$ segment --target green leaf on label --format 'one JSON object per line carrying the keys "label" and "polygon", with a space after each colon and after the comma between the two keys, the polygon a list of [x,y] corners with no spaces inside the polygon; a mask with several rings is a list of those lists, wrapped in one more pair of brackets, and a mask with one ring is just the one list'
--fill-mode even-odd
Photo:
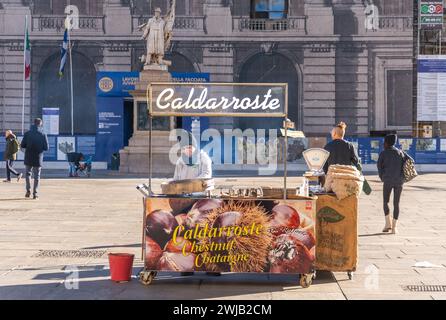
{"label": "green leaf on label", "polygon": [[317,218],[325,222],[332,223],[336,223],[342,221],[345,217],[338,212],[334,209],[329,207],[325,207],[320,210],[319,210],[317,214]]}

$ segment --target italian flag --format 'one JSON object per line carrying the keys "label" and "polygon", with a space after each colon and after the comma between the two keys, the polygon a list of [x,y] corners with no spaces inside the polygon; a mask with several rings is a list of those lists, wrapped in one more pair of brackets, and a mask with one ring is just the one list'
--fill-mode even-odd
{"label": "italian flag", "polygon": [[31,48],[29,38],[28,28],[27,19],[26,21],[25,39],[24,44],[24,64],[25,80],[26,80],[30,79],[31,71]]}

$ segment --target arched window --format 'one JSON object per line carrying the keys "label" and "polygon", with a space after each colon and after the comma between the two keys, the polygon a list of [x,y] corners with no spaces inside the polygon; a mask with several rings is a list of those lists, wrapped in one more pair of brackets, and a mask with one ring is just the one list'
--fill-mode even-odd
{"label": "arched window", "polygon": [[288,0],[251,0],[251,13],[252,18],[275,19],[283,19],[287,17],[288,11]]}

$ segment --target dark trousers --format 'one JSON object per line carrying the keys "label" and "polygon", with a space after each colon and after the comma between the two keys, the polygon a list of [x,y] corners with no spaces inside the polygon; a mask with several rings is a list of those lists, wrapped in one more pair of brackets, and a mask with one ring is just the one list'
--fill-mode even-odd
{"label": "dark trousers", "polygon": [[15,176],[19,176],[19,173],[13,168],[14,160],[6,160],[6,168],[7,180],[10,181],[11,181],[11,173],[15,175]]}
{"label": "dark trousers", "polygon": [[384,183],[383,193],[384,207],[384,212],[386,216],[390,214],[390,210],[389,206],[390,196],[393,189],[393,194],[394,196],[393,201],[394,209],[393,218],[398,221],[400,209],[399,206],[401,195],[403,189],[403,185],[398,185],[388,184]]}
{"label": "dark trousers", "polygon": [[33,176],[34,180],[33,190],[33,194],[36,195],[38,194],[38,190],[40,181],[41,167],[36,167],[26,166],[26,189],[27,193],[31,193],[31,176]]}

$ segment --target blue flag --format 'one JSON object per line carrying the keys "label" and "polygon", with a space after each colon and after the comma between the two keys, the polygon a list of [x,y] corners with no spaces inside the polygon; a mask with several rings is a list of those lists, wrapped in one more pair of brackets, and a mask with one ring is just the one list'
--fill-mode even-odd
{"label": "blue flag", "polygon": [[61,61],[59,71],[59,77],[63,77],[64,73],[64,69],[66,64],[68,52],[68,42],[69,44],[68,37],[68,29],[65,29],[63,42],[61,50]]}

